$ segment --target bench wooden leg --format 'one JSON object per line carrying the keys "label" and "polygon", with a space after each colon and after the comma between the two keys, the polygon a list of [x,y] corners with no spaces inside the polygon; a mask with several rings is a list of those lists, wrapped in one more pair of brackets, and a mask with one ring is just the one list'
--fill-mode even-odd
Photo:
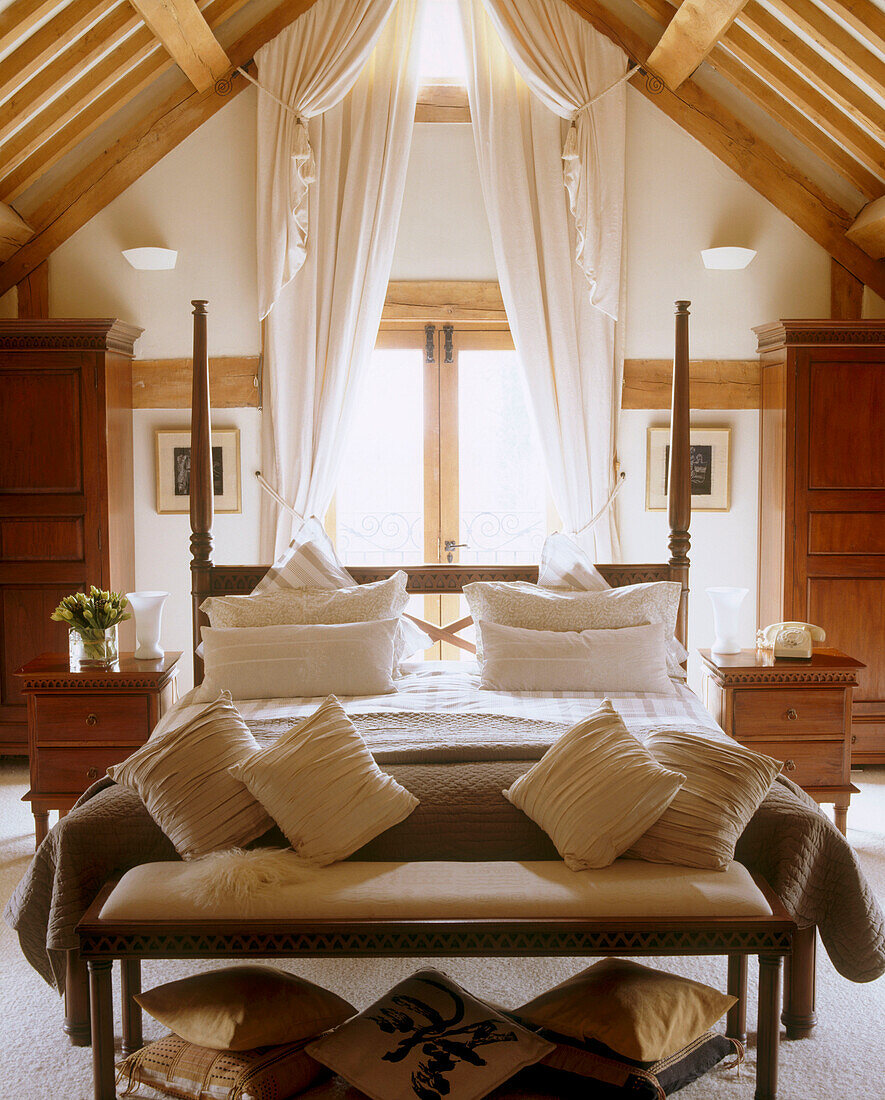
{"label": "bench wooden leg", "polygon": [[90,988],[94,1100],[115,1100],[114,1032],[112,986],[112,963],[110,959],[89,959],[88,964]]}
{"label": "bench wooden leg", "polygon": [[49,828],[49,811],[45,810],[32,810],[35,826],[35,850],[39,848],[42,842],[48,834]]}
{"label": "bench wooden leg", "polygon": [[816,955],[817,931],[815,926],[797,929],[793,937],[792,956],[787,958],[785,970],[785,997],[784,1010],[781,1018],[786,1028],[786,1037],[792,1040],[810,1037],[817,1021],[815,1009],[816,989]]}
{"label": "bench wooden leg", "polygon": [[738,998],[737,1003],[728,1011],[726,1025],[726,1035],[741,1042],[746,1044],[747,1036],[746,1022],[747,1016],[748,960],[747,955],[737,954],[728,955],[728,965],[727,988],[729,994]]}
{"label": "bench wooden leg", "polygon": [[66,952],[65,1001],[65,1018],[63,1028],[72,1046],[82,1047],[90,1045],[90,1016],[89,983],[87,967],[78,950],[71,949]]}
{"label": "bench wooden leg", "polygon": [[782,956],[774,954],[764,953],[759,955],[759,982],[757,1044],[757,1062],[755,1100],[776,1100],[777,1095],[780,1028],[779,1011],[781,996]]}
{"label": "bench wooden leg", "polygon": [[122,958],[121,963],[122,1032],[122,1054],[126,1056],[143,1047],[142,1022],[142,1010],[133,997],[141,992],[141,963],[139,958]]}

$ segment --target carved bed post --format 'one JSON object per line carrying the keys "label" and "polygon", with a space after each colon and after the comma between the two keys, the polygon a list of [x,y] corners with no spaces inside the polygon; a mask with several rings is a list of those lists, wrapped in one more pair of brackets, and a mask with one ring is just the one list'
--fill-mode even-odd
{"label": "carved bed post", "polygon": [[211,428],[207,339],[207,313],[205,300],[194,300],[193,384],[192,395],[190,485],[191,564],[193,612],[194,684],[200,684],[203,677],[203,660],[195,653],[200,641],[200,626],[207,620],[199,611],[199,606],[208,595],[212,560],[212,529],[214,510],[211,450]]}
{"label": "carved bed post", "polygon": [[690,301],[678,300],[676,307],[674,367],[673,371],[668,482],[668,501],[670,565],[673,578],[681,581],[682,592],[676,633],[683,645],[688,646],[688,593],[691,499],[690,443],[690,386],[688,322]]}

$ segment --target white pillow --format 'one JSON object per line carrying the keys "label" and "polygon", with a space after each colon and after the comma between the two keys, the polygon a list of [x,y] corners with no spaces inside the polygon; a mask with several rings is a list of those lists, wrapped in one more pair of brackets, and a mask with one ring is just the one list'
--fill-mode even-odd
{"label": "white pillow", "polygon": [[[604,591],[612,588],[596,568],[586,553],[569,537],[561,533],[555,533],[547,537],[542,548],[538,585],[542,587],[578,591]],[[667,637],[667,652],[669,675],[685,680],[685,670],[682,666],[688,656],[688,652],[674,634]]]}
{"label": "white pillow", "polygon": [[231,774],[246,786],[276,821],[300,858],[321,866],[344,859],[384,831],[406,818],[416,807],[419,800],[378,767],[364,741],[334,696],[328,697],[311,716],[280,737],[275,744],[231,768]]}
{"label": "white pillow", "polygon": [[557,532],[547,536],[541,550],[538,585],[542,587],[589,591],[605,591],[611,587],[584,552],[573,540],[563,533]]}
{"label": "white pillow", "polygon": [[205,677],[199,696],[200,700],[226,689],[235,699],[321,697],[333,692],[349,696],[385,694],[397,690],[391,678],[396,618],[375,621],[326,625],[284,625],[227,629],[202,628]]}
{"label": "white pillow", "polygon": [[612,693],[632,692],[673,694],[675,689],[668,675],[663,623],[616,629],[594,629],[577,632],[534,630],[480,622],[483,656],[480,687],[506,691],[596,691]]}
{"label": "white pillow", "polygon": [[[663,622],[666,636],[671,636],[675,628],[681,594],[681,585],[677,582],[653,582],[613,588],[606,591],[590,592],[547,589],[527,582],[473,582],[463,588],[474,621],[537,630],[570,631],[617,628]],[[482,660],[481,639],[477,637],[477,659]]]}
{"label": "white pillow", "polygon": [[[311,519],[306,521],[288,548],[259,582],[253,591],[253,596],[285,589],[304,587],[338,589],[353,586],[357,583],[337,557],[333,544],[318,520]],[[396,664],[433,645],[432,639],[411,620],[403,616],[400,620],[397,633]]]}
{"label": "white pillow", "polygon": [[272,819],[241,782],[235,780],[227,769],[259,751],[259,746],[226,693],[201,707],[191,718],[145,743],[121,763],[110,767],[107,774],[114,781],[135,790],[158,825],[184,859],[249,843],[272,827]]}
{"label": "white pillow", "polygon": [[570,869],[577,871],[608,866],[627,849],[661,816],[684,782],[685,776],[663,768],[627,729],[607,699],[596,711],[565,733],[537,763],[502,793],[546,832]]}

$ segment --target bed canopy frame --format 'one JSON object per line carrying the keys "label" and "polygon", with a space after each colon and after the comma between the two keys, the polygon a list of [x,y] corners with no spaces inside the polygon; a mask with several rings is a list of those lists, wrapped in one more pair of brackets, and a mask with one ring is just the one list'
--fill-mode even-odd
{"label": "bed canopy frame", "polygon": [[[214,511],[210,438],[211,424],[206,300],[194,300],[193,389],[192,394],[190,528],[194,665],[195,685],[203,681],[203,662],[197,651],[201,627],[209,622],[199,608],[207,596],[250,593],[270,567],[258,565],[218,565],[212,561]],[[681,582],[682,590],[676,633],[683,645],[687,646],[687,627],[691,497],[689,432],[690,426],[689,345],[688,333],[689,301],[676,301],[668,482],[669,562],[657,564],[599,564],[599,570],[612,587],[664,579]],[[407,591],[414,594],[458,594],[466,584],[476,581],[538,581],[538,566],[487,566],[452,564],[424,564],[382,567],[347,567],[359,584],[383,579],[402,568],[408,575]],[[468,619],[440,628],[432,628],[429,633],[472,649],[454,634],[468,624]]]}

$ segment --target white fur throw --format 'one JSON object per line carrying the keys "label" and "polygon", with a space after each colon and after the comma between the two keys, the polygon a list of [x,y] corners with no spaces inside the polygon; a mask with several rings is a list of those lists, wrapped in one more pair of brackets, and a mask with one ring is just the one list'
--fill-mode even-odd
{"label": "white fur throw", "polygon": [[197,905],[211,909],[223,903],[234,902],[246,914],[271,891],[278,886],[304,881],[318,873],[318,868],[299,858],[292,849],[266,848],[252,850],[232,849],[214,852],[188,861],[188,870],[186,894]]}

